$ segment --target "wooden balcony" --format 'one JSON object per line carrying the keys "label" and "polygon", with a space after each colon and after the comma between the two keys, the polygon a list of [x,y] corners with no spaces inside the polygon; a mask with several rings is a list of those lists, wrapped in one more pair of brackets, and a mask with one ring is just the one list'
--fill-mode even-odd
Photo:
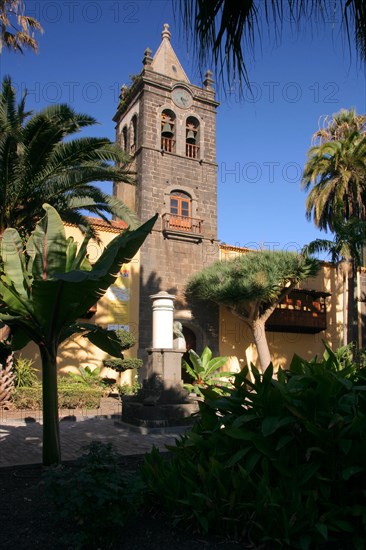
{"label": "wooden balcony", "polygon": [[279,304],[266,323],[266,330],[274,332],[307,333],[317,333],[327,329],[326,319],[326,307],[325,300],[330,294],[325,292],[297,289],[290,292],[290,294]]}
{"label": "wooden balcony", "polygon": [[175,151],[175,140],[174,140],[171,138],[165,137],[161,137],[161,151],[163,152],[165,151],[170,153]]}
{"label": "wooden balcony", "polygon": [[190,158],[197,159],[199,159],[199,146],[198,146],[194,144],[186,143],[186,156]]}
{"label": "wooden balcony", "polygon": [[201,219],[175,215],[168,213],[162,214],[162,228],[163,232],[166,237],[177,237],[186,240],[193,240],[197,242],[202,241],[203,220]]}

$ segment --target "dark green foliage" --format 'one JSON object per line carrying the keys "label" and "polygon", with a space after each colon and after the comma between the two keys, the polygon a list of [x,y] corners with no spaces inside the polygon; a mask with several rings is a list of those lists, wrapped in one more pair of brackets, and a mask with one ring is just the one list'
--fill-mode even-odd
{"label": "dark green foliage", "polygon": [[72,544],[72,548],[108,548],[110,544],[121,537],[121,528],[135,516],[141,503],[143,484],[136,474],[124,471],[120,463],[120,457],[114,450],[111,444],[106,445],[99,442],[92,442],[83,456],[78,460],[75,468],[52,469],[45,475],[46,490],[53,501],[58,511],[57,518],[65,525],[71,526],[71,530],[67,530],[69,540]]}
{"label": "dark green foliage", "polygon": [[[103,395],[103,388],[89,387],[85,384],[71,383],[63,383],[59,385],[58,402],[59,409],[68,409],[85,408],[94,409],[99,408],[101,399]],[[20,387],[15,390],[11,400],[17,409],[26,409],[33,410],[42,409],[42,386],[38,384],[31,387]]]}
{"label": "dark green foliage", "polygon": [[191,432],[184,435],[171,450],[174,456],[170,463],[164,462],[156,450],[145,458],[144,475],[151,491],[176,518],[205,532],[215,530],[251,540],[255,546],[272,549],[364,548],[364,535],[366,524],[366,503],[365,498],[366,474],[366,369],[360,369],[339,357],[327,347],[323,359],[307,362],[295,356],[288,371],[280,371],[275,379],[271,365],[263,376],[252,366],[254,383],[248,377],[248,367],[235,377],[235,388],[228,391],[230,395],[219,397],[209,389],[203,391],[205,399],[200,405],[200,418]]}
{"label": "dark green foliage", "polygon": [[228,357],[220,357],[212,358],[212,351],[206,346],[200,357],[194,350],[189,350],[189,355],[190,365],[187,361],[183,360],[183,366],[192,379],[192,383],[184,384],[185,389],[198,395],[202,395],[201,389],[210,386],[221,386],[221,390],[217,387],[217,391],[221,391],[223,387],[227,386],[229,382],[225,382],[219,378],[229,378],[234,373],[226,372],[220,372],[220,369],[224,366],[228,359]]}
{"label": "dark green foliage", "polygon": [[[143,363],[142,360],[135,358],[126,358],[120,357],[122,358],[118,358],[108,359],[103,361],[103,365],[106,367],[111,368],[117,372],[123,372],[130,369],[140,369]],[[136,340],[132,333],[123,329],[116,330],[116,335],[122,351],[126,350],[134,346],[136,342]]]}
{"label": "dark green foliage", "polygon": [[82,212],[97,215],[107,221],[110,213],[124,220],[132,228],[136,228],[139,224],[137,217],[126,205],[116,198],[101,191],[94,183],[98,181],[122,181],[132,183],[125,153],[107,138],[75,137],[81,130],[96,124],[96,120],[84,113],[77,113],[67,104],[51,105],[37,113],[26,110],[26,94],[17,102],[16,91],[9,76],[4,76],[0,97],[0,232],[9,227],[15,227],[24,234],[30,233],[39,219],[43,217],[42,204],[48,203],[58,210],[63,220],[78,225],[84,232],[86,228],[95,233],[88,219]]}
{"label": "dark green foliage", "polygon": [[132,385],[125,383],[122,384],[117,386],[118,394],[119,392],[120,396],[127,395],[135,395],[141,388],[141,384],[137,381],[135,381]]}
{"label": "dark green foliage", "polygon": [[136,339],[132,333],[123,329],[116,329],[116,334],[119,340],[120,344],[122,350],[126,350],[134,346],[136,342]]}
{"label": "dark green foliage", "polygon": [[315,276],[319,270],[319,263],[312,258],[306,257],[287,251],[273,251],[263,250],[258,252],[250,252],[226,261],[218,261],[193,276],[188,283],[186,289],[186,294],[190,297],[202,300],[208,300],[231,307],[237,306],[239,310],[246,310],[245,304],[258,301],[262,310],[266,309],[266,306],[278,298],[289,284],[295,284],[309,277]]}
{"label": "dark green foliage", "polygon": [[118,372],[123,372],[127,370],[134,369],[138,369],[142,367],[143,361],[137,358],[127,358],[125,359],[112,359],[103,361],[104,366],[111,368]]}

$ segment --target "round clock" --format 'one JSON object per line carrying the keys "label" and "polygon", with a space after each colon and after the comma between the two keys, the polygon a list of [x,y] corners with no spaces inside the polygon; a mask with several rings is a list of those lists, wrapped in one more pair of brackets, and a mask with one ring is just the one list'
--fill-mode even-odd
{"label": "round clock", "polygon": [[182,87],[177,87],[173,89],[172,94],[172,98],[175,104],[179,107],[184,109],[190,107],[192,103],[192,96],[188,90]]}

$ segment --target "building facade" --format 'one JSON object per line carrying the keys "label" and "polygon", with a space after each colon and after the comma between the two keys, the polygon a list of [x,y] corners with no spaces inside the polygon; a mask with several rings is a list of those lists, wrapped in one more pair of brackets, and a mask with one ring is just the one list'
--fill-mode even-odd
{"label": "building facade", "polygon": [[193,310],[184,298],[184,286],[190,276],[219,258],[217,234],[216,110],[217,106],[211,73],[207,73],[202,88],[191,84],[172,47],[168,25],[164,25],[161,44],[153,58],[149,49],[145,51],[142,72],[134,78],[130,87],[122,87],[119,106],[115,115],[117,143],[132,157],[131,168],[136,174],[136,185],[121,183],[114,185],[114,194],[132,208],[143,222],[159,212],[159,218],[151,235],[140,250],[139,335],[139,356],[144,357],[146,349],[151,346],[152,320],[150,296],[162,290],[175,295],[175,320],[181,322],[188,345],[201,350],[206,344],[218,353],[218,311],[216,307]]}

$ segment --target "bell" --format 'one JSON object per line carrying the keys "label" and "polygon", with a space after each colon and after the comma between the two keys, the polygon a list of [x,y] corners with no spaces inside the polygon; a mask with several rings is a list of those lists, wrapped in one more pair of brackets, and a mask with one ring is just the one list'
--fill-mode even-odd
{"label": "bell", "polygon": [[172,138],[174,134],[173,135],[172,127],[168,122],[164,123],[162,130],[162,136],[168,138]]}
{"label": "bell", "polygon": [[194,131],[192,130],[188,130],[186,139],[187,143],[194,144],[196,143],[196,136]]}

